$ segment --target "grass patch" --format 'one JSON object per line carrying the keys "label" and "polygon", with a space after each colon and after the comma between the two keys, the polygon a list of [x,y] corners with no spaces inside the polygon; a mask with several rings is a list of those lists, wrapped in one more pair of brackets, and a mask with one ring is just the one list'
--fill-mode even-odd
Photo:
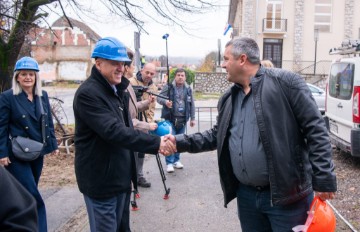
{"label": "grass patch", "polygon": [[78,88],[80,84],[78,83],[77,83],[70,81],[63,81],[59,82],[55,82],[54,85],[55,86],[61,88]]}
{"label": "grass patch", "polygon": [[219,99],[221,95],[222,94],[214,93],[205,93],[195,92],[194,95],[195,100],[204,100],[215,99]]}
{"label": "grass patch", "polygon": [[49,86],[59,88],[78,88],[81,82],[77,81],[49,81],[47,82],[43,82],[43,85],[44,87]]}

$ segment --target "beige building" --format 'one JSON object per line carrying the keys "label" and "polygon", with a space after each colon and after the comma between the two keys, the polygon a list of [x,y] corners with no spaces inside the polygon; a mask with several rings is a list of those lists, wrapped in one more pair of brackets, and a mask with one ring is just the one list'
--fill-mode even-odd
{"label": "beige building", "polygon": [[344,39],[360,39],[360,1],[356,0],[230,0],[228,19],[228,23],[233,26],[233,37],[244,36],[253,38],[258,42],[261,52],[261,59],[270,59],[278,67],[305,73],[312,73],[321,74],[326,73],[332,59],[337,58],[329,55],[330,48],[339,47]]}

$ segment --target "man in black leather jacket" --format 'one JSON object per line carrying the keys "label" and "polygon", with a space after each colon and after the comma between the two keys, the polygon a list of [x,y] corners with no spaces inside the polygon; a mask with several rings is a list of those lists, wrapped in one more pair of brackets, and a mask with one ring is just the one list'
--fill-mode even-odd
{"label": "man in black leather jacket", "polygon": [[220,180],[224,196],[225,208],[232,199],[237,198],[239,219],[243,231],[291,231],[292,227],[305,223],[310,204],[315,192],[322,200],[333,199],[337,188],[330,143],[324,121],[311,94],[305,82],[299,75],[285,70],[261,67],[260,62],[259,48],[254,40],[245,37],[235,39],[227,43],[222,67],[226,69],[228,74],[228,80],[235,84],[219,99],[217,124],[211,129],[202,133],[187,135],[167,136],[171,141],[176,143],[178,152],[188,151],[193,153],[217,149]]}

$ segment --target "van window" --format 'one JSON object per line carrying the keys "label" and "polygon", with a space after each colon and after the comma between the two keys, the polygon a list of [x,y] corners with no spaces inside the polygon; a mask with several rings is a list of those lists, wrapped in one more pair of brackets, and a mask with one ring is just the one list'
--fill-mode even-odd
{"label": "van window", "polygon": [[334,63],[331,67],[331,69],[329,79],[329,92],[330,96],[340,99],[347,100],[351,99],[353,86],[354,68],[354,64],[348,63],[343,63],[339,62],[341,63]]}

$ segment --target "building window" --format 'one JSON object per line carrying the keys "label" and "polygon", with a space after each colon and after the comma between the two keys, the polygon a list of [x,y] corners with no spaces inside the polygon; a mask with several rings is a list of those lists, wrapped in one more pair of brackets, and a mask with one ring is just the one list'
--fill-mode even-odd
{"label": "building window", "polygon": [[331,31],[332,11],[332,0],[315,0],[315,5],[314,24],[314,29],[319,29],[320,32],[329,32]]}
{"label": "building window", "polygon": [[266,19],[265,29],[268,30],[281,30],[282,28],[282,19],[281,21],[282,15],[282,0],[268,0],[267,5]]}

